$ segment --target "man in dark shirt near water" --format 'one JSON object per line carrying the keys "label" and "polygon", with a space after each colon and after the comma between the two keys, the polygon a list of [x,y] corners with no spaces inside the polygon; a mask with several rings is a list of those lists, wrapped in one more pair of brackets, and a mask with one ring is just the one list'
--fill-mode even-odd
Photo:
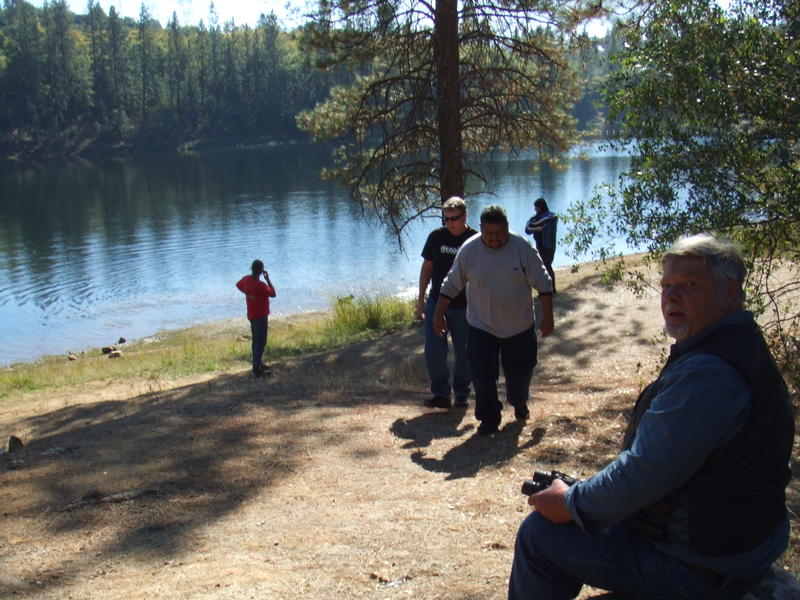
{"label": "man in dark shirt near water", "polygon": [[789,534],[785,490],[790,477],[789,463],[794,435],[794,420],[786,386],[751,312],[743,311],[745,266],[735,244],[702,234],[680,240],[662,257],[661,306],[666,332],[676,340],[660,376],[642,392],[633,410],[620,454],[600,472],[570,487],[560,480],[528,499],[537,510],[526,519],[518,533],[508,595],[510,600],[533,598],[569,599],[577,596],[583,584],[643,598],[739,599],[768,569],[787,547]]}
{"label": "man in dark shirt near water", "polygon": [[541,257],[547,271],[550,276],[553,283],[553,293],[556,293],[555,277],[552,265],[555,255],[557,236],[557,225],[558,217],[550,211],[545,199],[540,197],[534,203],[535,214],[527,221],[525,229],[526,233],[533,236],[536,247]]}
{"label": "man in dark shirt near water", "polygon": [[[449,408],[451,404],[451,391],[455,394],[455,407],[466,407],[470,389],[470,377],[466,352],[467,325],[466,316],[466,299],[463,292],[453,300],[446,315],[454,354],[452,378],[448,364],[448,345],[447,336],[437,336],[433,329],[433,316],[442,282],[452,266],[456,254],[463,243],[477,232],[467,225],[467,210],[464,200],[453,196],[442,205],[444,226],[436,229],[430,233],[422,251],[423,262],[420,273],[417,311],[420,319],[424,319],[425,346],[424,357],[433,396],[424,401],[425,406],[433,408]],[[425,293],[430,283],[430,291],[426,302]]]}

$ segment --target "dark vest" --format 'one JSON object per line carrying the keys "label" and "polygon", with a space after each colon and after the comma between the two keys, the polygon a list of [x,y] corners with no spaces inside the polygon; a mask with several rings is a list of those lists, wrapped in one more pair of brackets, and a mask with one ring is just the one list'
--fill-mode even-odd
{"label": "dark vest", "polygon": [[[677,352],[674,345],[660,377],[644,390],[637,401],[623,441],[623,449],[630,449],[639,423],[658,393],[662,375],[676,359],[695,354],[710,354],[720,357],[738,369],[749,383],[752,396],[749,414],[740,432],[730,441],[714,450],[697,472],[683,485],[652,505],[636,513],[625,522],[629,527],[654,540],[687,544],[694,553],[715,556],[733,555],[752,549],[766,540],[786,517],[785,490],[791,475],[789,464],[794,434],[794,419],[786,385],[755,322],[726,324],[686,350]],[[688,540],[671,539],[667,527],[675,515],[673,511],[682,497],[688,510]]]}

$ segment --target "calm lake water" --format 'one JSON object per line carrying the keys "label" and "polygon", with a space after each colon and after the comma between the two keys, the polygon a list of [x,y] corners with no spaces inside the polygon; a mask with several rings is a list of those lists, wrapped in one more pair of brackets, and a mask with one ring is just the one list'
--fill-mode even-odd
{"label": "calm lake water", "polygon": [[[320,181],[318,173],[329,155],[322,149],[305,147],[257,151],[228,151],[200,156],[173,156],[99,161],[41,166],[2,165],[0,173],[0,365],[115,343],[120,336],[133,340],[161,331],[244,314],[244,299],[234,286],[256,256],[264,261],[279,295],[272,303],[273,315],[283,315],[330,307],[336,297],[351,294],[396,294],[416,290],[422,246],[429,230],[441,223],[433,217],[416,223],[405,238],[405,251],[373,221],[361,219],[360,211],[337,184]],[[470,222],[475,228],[481,208],[499,202],[507,209],[512,230],[523,231],[535,198],[544,195],[554,213],[564,211],[572,200],[589,196],[597,184],[614,181],[630,162],[626,156],[591,149],[583,156],[574,158],[567,170],[530,172],[529,163],[521,159],[495,163],[496,180],[488,191],[469,197]],[[571,263],[560,246],[555,259],[556,266]]]}

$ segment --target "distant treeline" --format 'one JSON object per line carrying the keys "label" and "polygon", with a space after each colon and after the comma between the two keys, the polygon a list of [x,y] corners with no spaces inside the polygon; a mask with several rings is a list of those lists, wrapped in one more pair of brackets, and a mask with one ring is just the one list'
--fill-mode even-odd
{"label": "distant treeline", "polygon": [[[89,0],[85,16],[70,12],[64,0],[47,1],[40,10],[23,0],[4,0],[0,15],[0,156],[26,158],[106,152],[112,149],[175,148],[189,141],[233,143],[256,139],[262,142],[283,142],[309,139],[295,125],[295,115],[326,98],[332,86],[351,83],[354,74],[344,70],[320,71],[309,66],[312,57],[306,56],[294,32],[283,30],[274,14],[263,15],[255,27],[220,24],[212,7],[207,23],[181,25],[174,14],[164,29],[142,3],[138,19],[120,17],[112,5],[107,14],[94,0]],[[586,94],[573,110],[581,130],[595,130],[603,127],[604,107],[598,90],[607,70],[604,52],[594,46],[575,55],[576,65],[584,77]]]}

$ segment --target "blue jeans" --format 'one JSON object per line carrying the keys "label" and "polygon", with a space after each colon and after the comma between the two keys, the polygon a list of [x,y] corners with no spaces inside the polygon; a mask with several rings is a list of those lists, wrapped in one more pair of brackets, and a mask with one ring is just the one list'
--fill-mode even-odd
{"label": "blue jeans", "polygon": [[[451,376],[448,361],[449,344],[446,335],[439,337],[433,332],[433,317],[438,298],[429,296],[426,302],[425,309],[424,332],[425,337],[424,350],[424,360],[430,382],[430,389],[434,396],[450,398],[451,393]],[[452,378],[452,390],[457,398],[461,397],[466,398],[469,394],[470,378],[466,348],[467,344],[468,325],[466,319],[466,308],[449,308],[445,314],[450,337],[452,342],[454,356]]]}
{"label": "blue jeans", "polygon": [[534,327],[508,338],[499,338],[483,330],[469,326],[468,352],[476,404],[475,409],[475,418],[489,426],[500,425],[502,405],[498,398],[499,365],[502,364],[506,382],[506,399],[512,406],[522,408],[526,406],[530,394],[529,390],[534,368],[537,363],[537,341]]}
{"label": "blue jeans", "polygon": [[684,563],[660,551],[647,539],[633,532],[623,525],[617,525],[593,534],[587,534],[572,522],[558,526],[534,511],[525,520],[518,531],[508,593],[509,600],[566,600],[576,597],[584,583],[599,588],[640,597],[664,600],[697,599],[725,597],[717,585],[705,577],[693,571]]}
{"label": "blue jeans", "polygon": [[252,365],[253,373],[257,374],[262,372],[262,357],[267,343],[268,327],[268,316],[260,319],[250,319],[252,339]]}

